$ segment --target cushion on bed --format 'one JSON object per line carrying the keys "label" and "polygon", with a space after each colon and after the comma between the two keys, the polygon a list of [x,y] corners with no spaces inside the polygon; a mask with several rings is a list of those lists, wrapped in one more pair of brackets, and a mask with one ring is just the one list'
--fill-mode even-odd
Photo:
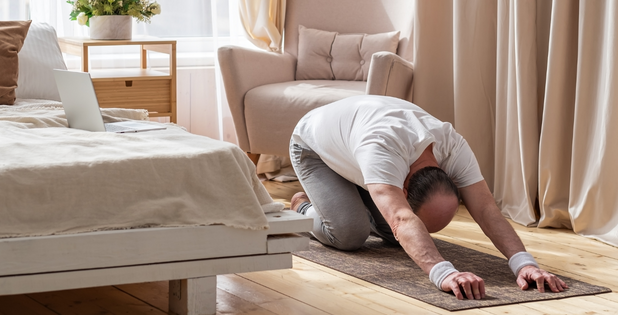
{"label": "cushion on bed", "polygon": [[15,102],[15,88],[17,87],[19,70],[18,54],[22,47],[28,31],[31,21],[0,21],[0,104],[11,105]]}
{"label": "cushion on bed", "polygon": [[53,27],[45,23],[40,23],[34,22],[30,27],[22,49],[19,53],[19,69],[18,86],[15,92],[17,97],[23,99],[41,99],[61,101],[54,79],[52,69],[67,69],[57,40],[57,36]]}

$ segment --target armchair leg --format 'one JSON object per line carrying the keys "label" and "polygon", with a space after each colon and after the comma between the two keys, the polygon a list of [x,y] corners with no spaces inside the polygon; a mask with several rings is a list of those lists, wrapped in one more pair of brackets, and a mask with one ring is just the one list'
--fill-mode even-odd
{"label": "armchair leg", "polygon": [[247,155],[251,160],[254,164],[255,165],[257,166],[258,161],[260,156],[260,154],[255,154],[248,152],[246,153]]}

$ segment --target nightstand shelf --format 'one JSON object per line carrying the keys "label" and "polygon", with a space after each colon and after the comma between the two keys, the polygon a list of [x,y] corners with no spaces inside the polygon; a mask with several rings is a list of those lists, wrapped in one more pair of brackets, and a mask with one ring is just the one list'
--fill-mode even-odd
{"label": "nightstand shelf", "polygon": [[100,69],[92,70],[91,68],[90,73],[93,80],[136,80],[167,79],[171,79],[171,75],[167,73],[155,70],[147,69]]}
{"label": "nightstand shelf", "polygon": [[[148,38],[144,39],[122,40],[93,40],[85,38],[58,38],[62,52],[81,57],[81,70],[90,73],[100,106],[104,107],[140,109],[147,109],[150,117],[170,117],[170,121],[175,123],[177,118],[176,107],[176,40],[161,40]],[[89,69],[89,47],[102,46],[122,46],[125,45],[140,45],[140,69]],[[147,58],[147,51],[169,54],[169,68],[168,72],[148,69]]]}

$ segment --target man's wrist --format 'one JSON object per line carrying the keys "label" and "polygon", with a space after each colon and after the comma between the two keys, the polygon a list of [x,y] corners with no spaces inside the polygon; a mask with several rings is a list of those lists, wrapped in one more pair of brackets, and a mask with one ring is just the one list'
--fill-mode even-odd
{"label": "man's wrist", "polygon": [[447,276],[453,273],[458,272],[454,267],[449,261],[443,261],[433,266],[429,274],[429,277],[432,283],[434,283],[438,288],[438,289],[442,290],[441,284]]}
{"label": "man's wrist", "polygon": [[539,266],[531,254],[527,252],[523,251],[517,253],[510,258],[508,262],[510,268],[516,277],[517,277],[521,269],[527,266],[534,266],[539,269]]}

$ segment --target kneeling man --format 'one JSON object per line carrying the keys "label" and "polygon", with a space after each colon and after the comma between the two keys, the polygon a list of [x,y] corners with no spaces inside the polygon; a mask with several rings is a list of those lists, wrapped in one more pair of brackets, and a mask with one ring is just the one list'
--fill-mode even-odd
{"label": "kneeling man", "polygon": [[306,193],[297,193],[292,199],[292,209],[314,219],[313,236],[322,243],[343,250],[353,250],[362,246],[372,231],[388,241],[399,244],[439,289],[453,292],[458,299],[481,299],[485,296],[484,281],[470,272],[460,272],[440,255],[429,234],[443,229],[454,217],[461,198],[474,219],[503,255],[507,257],[521,289],[528,289],[528,282],[535,282],[542,293],[546,283],[554,293],[562,291],[568,287],[561,279],[539,268],[533,257],[527,251],[512,227],[501,214],[481,173],[475,157],[464,138],[455,131],[451,124],[440,121],[412,103],[391,97],[362,95],[347,98],[312,110],[301,119],[295,129],[290,144],[290,154],[293,166]]}

